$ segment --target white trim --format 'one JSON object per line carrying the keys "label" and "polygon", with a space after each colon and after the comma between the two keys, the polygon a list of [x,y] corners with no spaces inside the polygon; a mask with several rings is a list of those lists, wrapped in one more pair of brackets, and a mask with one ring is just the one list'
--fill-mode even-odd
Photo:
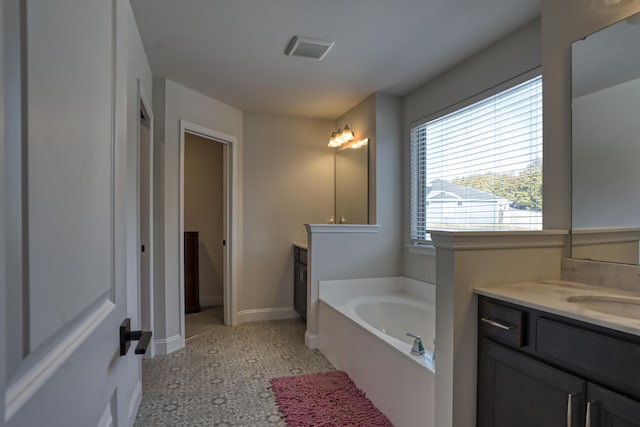
{"label": "white trim", "polygon": [[[137,183],[136,206],[138,230],[136,252],[136,258],[138,265],[138,311],[140,317],[142,314],[142,305],[145,304],[148,318],[144,320],[153,332],[154,326],[154,254],[154,168],[154,117],[151,104],[143,89],[140,78],[137,78],[137,107],[136,116],[137,122],[136,131],[137,150],[138,160],[136,166],[136,179]],[[143,108],[148,116],[149,124],[149,146],[148,171],[149,175],[148,180],[149,187],[148,188],[148,232],[149,240],[146,249],[147,256],[149,261],[149,270],[147,273],[149,289],[149,301],[142,301],[141,297],[141,264],[140,259],[141,255],[140,250],[141,245],[140,238],[140,189],[140,120],[139,116],[140,112]],[[143,356],[145,358],[152,358],[156,355],[154,346],[150,346],[150,351]]]}
{"label": "white trim", "polygon": [[371,225],[365,224],[305,224],[307,231],[311,233],[332,233],[336,234],[353,233],[379,233],[380,225],[375,224]]}
{"label": "white trim", "polygon": [[239,323],[273,320],[290,319],[300,317],[292,307],[278,307],[276,308],[254,309],[238,311],[237,315]]}
{"label": "white trim", "polygon": [[133,391],[129,405],[128,412],[129,425],[133,427],[138,412],[142,397],[142,385],[141,381],[138,381]]}
{"label": "white trim", "polygon": [[178,350],[184,347],[184,340],[181,335],[174,335],[170,337],[165,339],[154,339],[155,354],[168,354]]}
{"label": "white trim", "polygon": [[432,256],[436,256],[436,250],[435,246],[431,245],[423,244],[410,244],[405,246],[408,250],[408,252],[412,254]]}
{"label": "white trim", "polygon": [[618,228],[614,229],[584,229],[572,230],[572,245],[574,246],[598,244],[613,243],[636,242],[640,241],[640,228]]}
{"label": "white trim", "polygon": [[568,230],[521,231],[474,232],[437,231],[427,230],[430,234],[435,247],[439,249],[471,250],[486,249],[505,249],[528,248],[537,248],[560,247],[566,245],[568,238]]}
{"label": "white trim", "polygon": [[77,326],[64,336],[56,340],[55,346],[30,368],[21,375],[17,376],[16,380],[9,384],[6,390],[5,401],[5,421],[9,421],[21,407],[31,399],[35,394],[59,369],[98,327],[117,306],[105,295],[97,308],[91,308],[87,310],[85,316],[77,321]]}
{"label": "white trim", "polygon": [[310,331],[305,331],[305,343],[306,347],[312,350],[320,348],[319,347],[320,339],[320,335],[318,334],[312,334],[308,332]]}
{"label": "white trim", "polygon": [[[113,425],[113,420],[112,413],[111,402],[110,402],[105,409],[104,413],[103,414],[97,424],[97,427],[112,427]],[[130,424],[133,425],[133,423]]]}
{"label": "white trim", "polygon": [[219,306],[223,305],[223,295],[214,295],[212,296],[201,296],[200,299],[200,303],[201,307],[208,307]]}

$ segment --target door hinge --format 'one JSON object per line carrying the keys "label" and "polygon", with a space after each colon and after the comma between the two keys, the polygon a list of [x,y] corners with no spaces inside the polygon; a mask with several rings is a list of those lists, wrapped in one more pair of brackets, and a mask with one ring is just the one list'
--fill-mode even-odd
{"label": "door hinge", "polygon": [[225,238],[222,242],[222,245],[225,246],[226,246],[226,240]]}
{"label": "door hinge", "polygon": [[145,250],[145,245],[143,245],[145,244],[141,245],[141,252],[143,252],[144,254]]}

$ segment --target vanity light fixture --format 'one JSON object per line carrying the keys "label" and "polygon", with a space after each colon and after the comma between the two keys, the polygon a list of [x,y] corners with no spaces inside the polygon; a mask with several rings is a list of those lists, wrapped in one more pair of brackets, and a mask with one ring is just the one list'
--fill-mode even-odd
{"label": "vanity light fixture", "polygon": [[349,148],[354,149],[358,149],[363,147],[367,145],[369,140],[367,139],[369,138],[364,138],[358,141],[355,141],[348,146]]}
{"label": "vanity light fixture", "polygon": [[349,126],[345,124],[344,128],[338,130],[332,133],[328,146],[334,148],[340,147],[344,144],[351,142],[355,140],[355,136],[353,132],[349,127]]}

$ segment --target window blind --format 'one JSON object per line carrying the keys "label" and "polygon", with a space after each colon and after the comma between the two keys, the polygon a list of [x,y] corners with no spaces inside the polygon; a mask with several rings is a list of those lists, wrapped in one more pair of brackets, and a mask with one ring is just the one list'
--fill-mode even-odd
{"label": "window blind", "polygon": [[542,78],[539,76],[530,80],[444,116],[411,128],[411,239],[415,242],[425,242],[431,240],[426,230],[533,230],[542,229]]}

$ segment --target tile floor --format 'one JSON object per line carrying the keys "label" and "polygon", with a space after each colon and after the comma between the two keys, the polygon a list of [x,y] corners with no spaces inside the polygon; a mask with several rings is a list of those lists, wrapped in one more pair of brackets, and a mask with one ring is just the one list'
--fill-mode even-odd
{"label": "tile floor", "polygon": [[222,305],[217,307],[203,307],[201,312],[188,314],[185,315],[185,338],[189,339],[210,329],[217,325],[223,325],[224,321],[224,314]]}
{"label": "tile floor", "polygon": [[188,340],[185,348],[177,352],[143,361],[143,396],[135,426],[253,426],[284,426],[270,389],[269,379],[276,377],[328,371],[335,368],[317,351],[310,351],[304,344],[305,323],[299,319],[251,323],[233,327],[218,325]]}

